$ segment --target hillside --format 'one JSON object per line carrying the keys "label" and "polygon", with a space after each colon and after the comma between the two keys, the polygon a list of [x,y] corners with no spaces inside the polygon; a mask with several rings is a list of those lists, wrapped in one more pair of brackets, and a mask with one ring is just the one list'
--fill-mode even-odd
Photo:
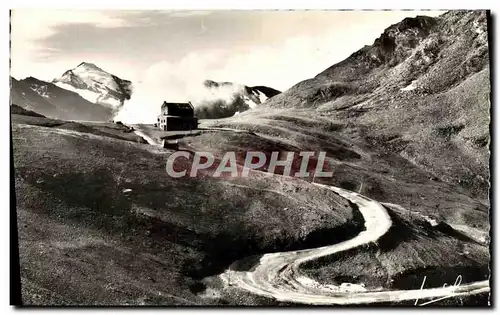
{"label": "hillside", "polygon": [[20,106],[27,110],[34,111],[48,117],[70,120],[79,120],[106,121],[112,118],[113,111],[109,108],[89,102],[78,94],[61,88],[51,83],[40,80],[33,77],[29,77],[19,81],[11,77],[11,102]]}
{"label": "hillside", "polygon": [[10,79],[11,85],[10,93],[11,103],[16,104],[26,110],[39,112],[48,115],[58,115],[60,112],[56,106],[52,104],[45,98],[39,95],[38,93],[31,89],[29,85],[22,81],[17,80],[11,77]]}
{"label": "hillside", "polygon": [[265,104],[267,108],[302,110],[305,117],[319,116],[342,125],[339,132],[348,139],[369,145],[375,150],[384,153],[393,152],[444,181],[462,188],[488,204],[489,174],[489,160],[490,84],[486,13],[482,11],[451,11],[435,18],[425,17],[408,18],[397,24],[391,26],[370,46],[365,46],[343,61],[330,67],[313,78],[303,81],[286,91],[274,97]]}
{"label": "hillside", "polygon": [[89,304],[190,304],[203,302],[194,294],[201,278],[219,273],[234,260],[252,254],[284,248],[299,248],[307,246],[308,238],[322,229],[325,235],[337,235],[344,226],[357,226],[353,211],[348,202],[333,193],[328,194],[301,181],[289,181],[278,177],[270,179],[257,173],[248,178],[230,180],[205,177],[178,180],[165,175],[165,158],[171,151],[123,140],[96,130],[93,125],[68,123],[48,124],[41,120],[29,121],[19,116],[13,119],[15,183],[24,300],[26,304],[50,303]]}
{"label": "hillside", "polygon": [[[423,17],[409,18],[389,27],[371,46],[366,46],[338,64],[274,97],[260,107],[232,118],[209,122],[207,127],[220,127],[246,130],[298,151],[326,150],[330,164],[334,165],[334,177],[320,182],[359,192],[387,205],[395,225],[384,239],[372,247],[345,253],[304,266],[304,273],[322,283],[362,282],[372,289],[379,287],[418,289],[425,275],[429,286],[452,282],[460,274],[468,281],[487,279],[489,256],[487,250],[489,226],[489,164],[490,82],[486,16],[485,12],[449,12],[436,18]],[[460,230],[472,236],[479,232],[482,245],[478,246],[476,241],[455,233]],[[198,137],[197,143],[204,146],[217,144]],[[346,148],[358,154],[345,155]]]}

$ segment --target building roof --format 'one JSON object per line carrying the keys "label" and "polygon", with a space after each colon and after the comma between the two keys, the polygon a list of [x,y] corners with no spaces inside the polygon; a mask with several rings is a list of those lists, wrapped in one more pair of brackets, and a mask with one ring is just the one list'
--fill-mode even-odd
{"label": "building roof", "polygon": [[168,102],[164,101],[162,105],[162,108],[166,106],[173,106],[182,109],[193,109],[193,107],[191,103],[190,102],[186,103],[178,103]]}

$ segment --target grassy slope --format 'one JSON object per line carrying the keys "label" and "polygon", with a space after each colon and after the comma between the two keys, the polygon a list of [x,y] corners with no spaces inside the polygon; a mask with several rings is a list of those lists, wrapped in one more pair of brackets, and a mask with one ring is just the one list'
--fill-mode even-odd
{"label": "grassy slope", "polygon": [[[467,191],[437,179],[430,173],[397,154],[379,151],[362,142],[351,142],[340,135],[346,126],[340,123],[333,123],[329,120],[317,118],[313,121],[302,114],[278,110],[261,111],[229,120],[220,120],[215,126],[236,128],[251,131],[256,134],[204,134],[185,141],[191,146],[218,152],[226,147],[235,148],[260,149],[264,146],[248,138],[258,136],[261,140],[273,141],[275,149],[296,151],[321,149],[327,151],[328,164],[333,166],[333,179],[316,179],[316,181],[334,185],[360,192],[378,201],[398,204],[404,207],[389,208],[395,226],[376,246],[364,247],[348,253],[339,254],[304,266],[304,272],[323,283],[360,282],[371,288],[418,288],[424,276],[428,276],[427,287],[435,285],[439,286],[446,282],[452,283],[459,274],[463,276],[463,282],[488,279],[488,263],[490,259],[487,245],[478,243],[468,237],[450,228],[449,224],[459,224],[477,228],[487,234],[489,230],[488,206],[470,197]],[[427,221],[424,215],[436,220],[442,224],[433,228]],[[339,133],[331,133],[333,128]]]}
{"label": "grassy slope", "polygon": [[[217,180],[210,178],[173,180],[164,175],[164,164],[169,152],[116,138],[121,133],[105,135],[102,131],[125,127],[107,123],[87,125],[13,115],[13,130],[23,286],[25,303],[141,304],[221,303],[220,299],[202,299],[193,293],[203,288],[197,279],[218,273],[234,259],[256,253],[269,252],[336,242],[359,230],[360,226],[345,224],[359,221],[334,194],[311,187],[306,183],[278,177],[264,177],[258,172],[250,179]],[[487,207],[446,183],[432,180],[429,174],[395,154],[373,152],[364,144],[354,143],[333,132],[346,127],[326,120],[313,120],[273,110],[253,117],[250,122],[243,116],[237,121],[221,120],[215,125],[235,127],[256,133],[208,132],[182,140],[181,146],[210,151],[219,156],[227,150],[326,150],[335,175],[325,182],[359,191],[378,200],[402,204],[413,212],[412,220],[397,226],[412,232],[403,240],[399,231],[387,241],[396,242],[380,249],[368,249],[357,256],[348,255],[335,262],[308,266],[305,272],[325,282],[344,280],[355,274],[369,286],[391,284],[400,271],[409,273],[427,266],[438,266],[450,271],[449,276],[466,262],[481,271],[488,258],[484,248],[429,227],[417,212],[451,223],[473,225],[481,229],[487,228]],[[222,296],[231,303],[269,303],[233,292]],[[471,252],[475,260],[465,260],[456,253]],[[407,220],[408,213],[394,211],[393,216]],[[62,289],[70,280],[74,283],[69,291]],[[360,265],[366,272],[353,273]],[[123,189],[133,189],[130,194],[123,193]],[[58,277],[52,277],[55,269]]]}
{"label": "grassy slope", "polygon": [[46,127],[52,127],[61,129],[70,130],[104,136],[113,138],[141,143],[146,143],[144,139],[135,134],[131,129],[126,126],[118,124],[105,122],[92,122],[81,123],[43,117],[37,117],[38,113],[32,112],[33,114],[22,112],[12,112],[12,120],[14,124],[21,124]]}
{"label": "grassy slope", "polygon": [[203,303],[192,292],[196,279],[218,273],[235,259],[252,254],[307,246],[308,236],[314,231],[339,228],[350,222],[356,222],[349,204],[334,194],[309,186],[306,182],[285,180],[279,177],[267,177],[257,173],[250,179],[223,180],[206,177],[191,179],[173,179],[165,175],[165,161],[170,152],[156,149],[149,146],[92,133],[92,129],[69,128],[36,126],[23,119],[22,124],[13,122],[14,156],[23,296],[25,304],[121,304],[125,303],[168,304]]}
{"label": "grassy slope", "polygon": [[489,275],[488,263],[490,256],[488,247],[483,243],[478,243],[466,235],[453,230],[449,225],[442,223],[437,226],[433,226],[421,217],[415,214],[411,214],[397,207],[387,207],[393,221],[393,226],[387,235],[381,238],[377,244],[348,252],[341,255],[334,255],[321,260],[309,263],[303,267],[306,273],[325,283],[360,282],[373,289],[381,288],[418,289],[426,275],[426,287],[441,286],[445,283],[453,283],[458,276],[462,276],[462,283],[466,283],[488,279]]}
{"label": "grassy slope", "polygon": [[[333,177],[315,180],[360,192],[379,201],[399,204],[408,209],[454,224],[468,224],[488,228],[488,206],[470,197],[465,190],[436,179],[433,174],[422,169],[398,154],[378,150],[363,142],[351,142],[347,137],[341,136],[348,126],[340,122],[333,123],[328,119],[316,117],[313,122],[302,113],[277,110],[268,111],[264,109],[232,120],[221,120],[213,125],[223,127],[229,127],[252,131],[258,136],[274,143],[275,148],[299,151],[317,151],[322,150],[327,152],[327,163],[333,172]],[[192,146],[217,151],[219,146],[235,148],[236,147],[253,149],[257,142],[247,139],[234,143],[234,139],[243,135],[222,138],[218,138],[219,134],[203,134],[190,140]],[[333,134],[332,129],[337,130]]]}

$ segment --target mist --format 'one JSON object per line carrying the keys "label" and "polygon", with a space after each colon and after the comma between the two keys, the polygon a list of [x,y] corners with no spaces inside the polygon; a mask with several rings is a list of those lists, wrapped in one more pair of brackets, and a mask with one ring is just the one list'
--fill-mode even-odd
{"label": "mist", "polygon": [[190,54],[184,58],[177,64],[162,62],[153,65],[148,68],[137,82],[133,82],[132,93],[130,100],[125,101],[124,105],[119,109],[114,117],[114,121],[121,121],[125,123],[155,123],[157,116],[160,112],[160,107],[163,102],[191,102],[195,108],[196,115],[200,118],[216,118],[232,116],[236,113],[244,111],[250,108],[243,98],[246,86],[242,84],[225,82],[219,84],[217,81],[207,80],[207,75],[216,74],[211,61],[215,59],[215,54]]}

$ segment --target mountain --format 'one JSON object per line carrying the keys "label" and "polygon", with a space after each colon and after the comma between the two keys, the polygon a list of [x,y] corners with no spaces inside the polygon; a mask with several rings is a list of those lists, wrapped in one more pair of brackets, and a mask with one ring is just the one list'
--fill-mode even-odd
{"label": "mountain", "polygon": [[11,100],[13,104],[16,104],[27,110],[36,112],[48,117],[71,120],[82,120],[103,121],[111,119],[114,111],[110,108],[90,102],[74,92],[59,87],[54,84],[37,79],[33,77],[29,77],[19,81],[11,77]]}
{"label": "mountain", "polygon": [[323,117],[345,126],[340,132],[350,140],[366,144],[383,153],[395,153],[433,174],[439,179],[458,186],[487,203],[489,186],[490,98],[490,84],[487,21],[486,11],[451,11],[437,17],[418,16],[406,19],[387,28],[371,46],[365,46],[344,60],[328,68],[313,78],[301,82],[265,103],[268,108],[304,111],[302,115]]}
{"label": "mountain", "polygon": [[82,62],[78,66],[63,73],[61,77],[53,80],[52,83],[60,87],[77,93],[90,102],[106,106],[115,109],[121,107],[125,101],[130,99],[132,92],[131,90],[132,86],[131,82],[120,78],[103,70],[92,63]]}
{"label": "mountain", "polygon": [[[472,74],[479,72],[488,65],[488,48],[486,26],[486,13],[479,11],[451,11],[435,18],[423,16],[406,19],[389,27],[371,46],[365,46],[344,60],[328,68],[313,78],[300,82],[272,102],[272,107],[295,107],[299,106],[316,107],[344,96],[353,96],[388,93],[403,95],[409,94],[397,92],[412,90],[409,86],[413,82],[418,88],[415,92],[419,95],[441,92],[455,85]],[[280,103],[284,98],[293,102]]]}
{"label": "mountain", "polygon": [[11,114],[18,115],[22,115],[34,117],[46,117],[33,111],[27,110],[15,104],[12,104],[10,108],[10,110]]}
{"label": "mountain", "polygon": [[57,115],[59,111],[48,99],[43,97],[31,88],[26,82],[17,80],[17,79],[11,77],[11,103],[16,104],[25,109],[31,111],[36,111],[50,116]]}
{"label": "mountain", "polygon": [[245,85],[228,82],[218,82],[211,80],[205,80],[203,85],[207,92],[203,100],[193,102],[197,116],[201,118],[222,118],[232,116],[253,108],[257,107],[268,99],[277,95],[282,92],[266,86],[258,86],[250,87]]}
{"label": "mountain", "polygon": [[282,92],[266,86],[260,86],[250,87],[243,85],[230,82],[217,82],[210,80],[205,80],[204,86],[212,90],[216,89],[227,88],[235,90],[235,94],[244,98],[248,105],[252,108],[264,102],[269,98],[270,98]]}

